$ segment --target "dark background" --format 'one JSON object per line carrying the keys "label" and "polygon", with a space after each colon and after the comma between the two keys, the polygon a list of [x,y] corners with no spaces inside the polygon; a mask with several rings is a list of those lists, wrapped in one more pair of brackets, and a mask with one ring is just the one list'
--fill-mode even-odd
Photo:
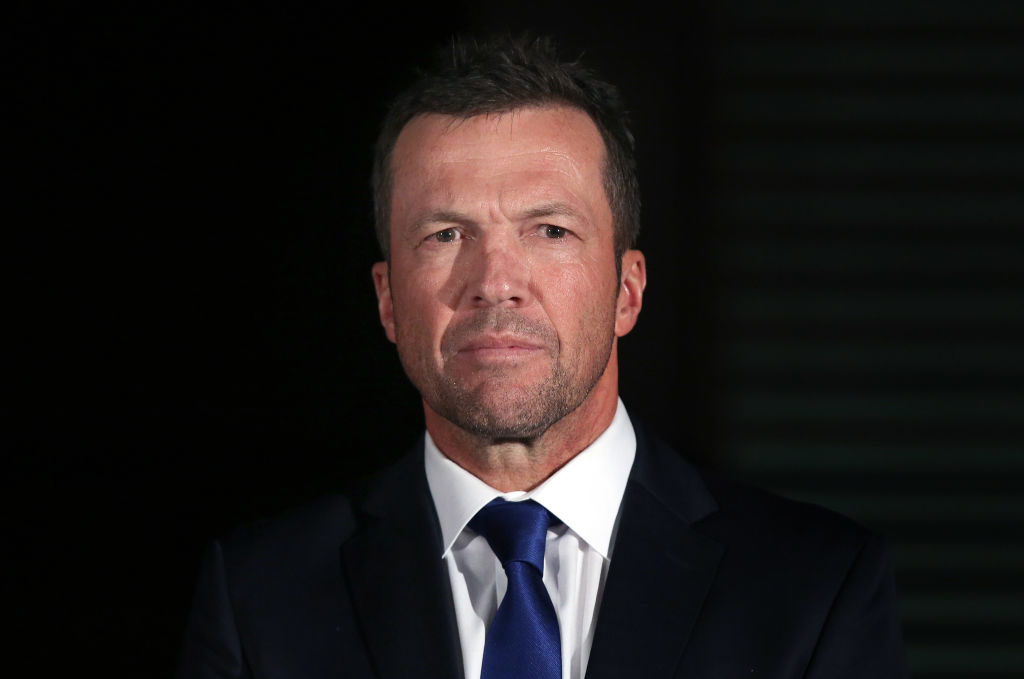
{"label": "dark background", "polygon": [[6,369],[7,562],[15,567],[3,582],[26,675],[52,676],[57,662],[114,676],[168,676],[173,668],[202,547],[230,527],[334,490],[402,455],[422,429],[420,406],[379,326],[369,268],[376,259],[368,178],[372,140],[389,98],[411,80],[411,69],[454,33],[529,28],[557,35],[569,56],[581,53],[622,89],[634,112],[644,203],[644,234],[650,277],[641,323],[622,344],[622,399],[697,464],[842,510],[888,537],[894,550],[909,649],[917,677],[1009,677],[1024,674],[1024,544],[1024,393],[1024,197],[1024,2],[729,2],[599,11],[582,3],[521,3],[508,9],[383,3],[357,11],[334,3],[24,5],[10,20],[7,134]]}

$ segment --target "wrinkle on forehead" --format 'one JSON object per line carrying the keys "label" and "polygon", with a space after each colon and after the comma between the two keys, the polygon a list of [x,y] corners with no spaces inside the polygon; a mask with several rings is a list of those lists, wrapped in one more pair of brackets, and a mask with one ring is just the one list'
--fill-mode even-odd
{"label": "wrinkle on forehead", "polygon": [[424,177],[423,188],[446,192],[448,185],[456,183],[467,174],[472,174],[481,186],[498,185],[511,180],[519,173],[533,173],[537,176],[531,184],[541,192],[544,186],[557,184],[556,176],[564,178],[563,188],[586,185],[588,177],[588,168],[586,163],[561,150],[547,149],[496,154],[482,150],[478,155],[467,155],[460,153],[455,157],[441,157],[432,167],[428,165],[420,175]]}
{"label": "wrinkle on forehead", "polygon": [[607,201],[604,186],[605,145],[597,126],[585,112],[564,106],[517,109],[513,111],[465,118],[436,114],[428,114],[414,118],[400,135],[393,158],[394,181],[402,187],[392,192],[393,218],[408,210],[394,226],[405,231],[433,211],[463,211],[472,204],[489,211],[496,203],[502,205],[501,212],[526,210],[533,204],[557,201],[575,203],[586,212],[596,198],[591,193],[599,190],[602,203]]}
{"label": "wrinkle on forehead", "polygon": [[[596,125],[585,112],[568,106],[556,105],[514,109],[508,112],[483,114],[466,118],[442,114],[424,114],[413,118],[399,136],[395,147],[403,147],[413,142],[413,148],[427,146],[430,152],[423,156],[430,157],[444,149],[446,157],[461,153],[468,162],[475,156],[466,155],[467,150],[494,144],[496,136],[505,142],[532,147],[522,153],[551,153],[572,160],[560,146],[579,144],[586,155],[598,161],[598,168],[603,167],[605,151],[604,142]],[[516,134],[518,119],[540,113],[556,113],[558,139],[564,144],[553,142],[547,146],[538,147],[536,130],[524,137]],[[451,134],[458,131],[464,131],[453,148]],[[510,158],[519,154],[511,152],[503,154]],[[403,148],[404,154],[408,157],[410,149]],[[439,123],[441,129],[430,129]]]}

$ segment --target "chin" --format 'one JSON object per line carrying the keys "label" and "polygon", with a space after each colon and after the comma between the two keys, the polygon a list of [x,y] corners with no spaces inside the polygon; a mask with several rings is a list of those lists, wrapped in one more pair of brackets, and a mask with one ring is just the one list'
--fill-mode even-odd
{"label": "chin", "polygon": [[456,387],[441,395],[431,407],[438,413],[460,428],[480,438],[496,441],[505,440],[533,440],[544,434],[550,427],[576,408],[583,399],[562,388],[557,388],[549,382],[525,385],[507,380],[489,380],[471,390],[460,389]]}
{"label": "chin", "polygon": [[472,412],[462,412],[457,415],[458,419],[454,423],[462,429],[482,439],[496,442],[505,440],[526,441],[534,440],[543,435],[558,418],[538,418],[532,413],[525,414],[519,412],[511,413],[507,411],[499,412],[479,408]]}

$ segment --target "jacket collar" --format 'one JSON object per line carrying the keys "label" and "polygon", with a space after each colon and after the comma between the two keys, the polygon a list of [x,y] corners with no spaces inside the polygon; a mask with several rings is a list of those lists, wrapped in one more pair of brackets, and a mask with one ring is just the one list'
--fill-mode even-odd
{"label": "jacket collar", "polygon": [[353,604],[377,674],[383,679],[406,679],[411,676],[429,679],[448,679],[463,675],[456,623],[448,579],[441,558],[441,534],[436,514],[430,498],[423,469],[423,445],[421,440],[411,453],[383,473],[362,497],[355,498],[360,528],[342,546],[342,564],[350,586]]}
{"label": "jacket collar", "polygon": [[718,568],[725,547],[694,529],[696,523],[717,511],[717,504],[696,471],[675,452],[652,436],[634,421],[638,439],[637,455],[625,495],[616,546],[604,592],[587,672],[587,679],[609,679],[623,676],[670,677],[680,662]]}

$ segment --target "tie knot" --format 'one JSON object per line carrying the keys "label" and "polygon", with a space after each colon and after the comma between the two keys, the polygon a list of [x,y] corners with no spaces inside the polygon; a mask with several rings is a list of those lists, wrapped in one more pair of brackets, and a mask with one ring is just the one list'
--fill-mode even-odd
{"label": "tie knot", "polygon": [[497,498],[481,509],[470,522],[469,526],[479,534],[485,537],[494,553],[506,569],[511,562],[520,561],[533,565],[539,572],[543,573],[546,532],[549,526],[556,522],[555,518],[541,505],[534,501],[511,502]]}

